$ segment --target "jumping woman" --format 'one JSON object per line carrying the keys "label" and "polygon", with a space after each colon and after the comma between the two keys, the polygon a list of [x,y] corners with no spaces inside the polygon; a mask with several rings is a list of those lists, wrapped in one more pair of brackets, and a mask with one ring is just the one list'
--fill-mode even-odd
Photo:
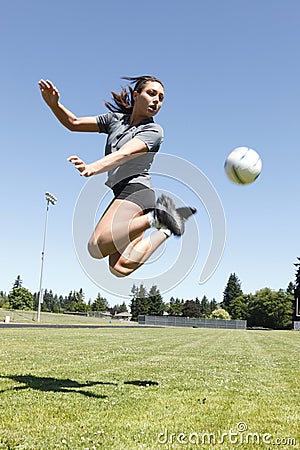
{"label": "jumping woman", "polygon": [[[112,103],[104,102],[110,112],[98,116],[86,117],[77,117],[59,102],[59,91],[50,80],[39,80],[39,86],[43,99],[60,122],[70,131],[85,132],[98,132],[107,134],[105,156],[93,163],[87,164],[76,155],[68,158],[82,176],[87,177],[106,172],[108,173],[106,184],[113,190],[114,198],[99,221],[88,243],[88,251],[93,258],[101,259],[108,256],[110,272],[119,277],[128,276],[145,262],[160,245],[173,234],[179,236],[183,234],[185,220],[197,211],[193,208],[185,207],[176,209],[172,199],[163,194],[156,201],[149,172],[152,161],[163,140],[163,129],[152,119],[160,111],[164,98],[164,87],[162,82],[153,76],[125,77],[134,87],[123,88],[119,94],[112,92]],[[152,226],[157,229],[144,238],[145,231]]]}

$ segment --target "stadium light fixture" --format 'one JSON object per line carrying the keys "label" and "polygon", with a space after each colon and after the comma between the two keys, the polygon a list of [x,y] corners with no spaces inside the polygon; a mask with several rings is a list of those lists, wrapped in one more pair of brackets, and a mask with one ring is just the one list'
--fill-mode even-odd
{"label": "stadium light fixture", "polygon": [[43,276],[44,262],[45,252],[46,238],[47,232],[48,218],[49,204],[55,205],[57,201],[57,199],[54,195],[49,192],[46,192],[45,194],[47,205],[46,210],[46,214],[44,232],[43,240],[42,259],[41,265],[40,280],[39,292],[38,301],[38,305],[37,322],[40,322],[41,310],[41,305],[43,301],[43,290],[42,286]]}

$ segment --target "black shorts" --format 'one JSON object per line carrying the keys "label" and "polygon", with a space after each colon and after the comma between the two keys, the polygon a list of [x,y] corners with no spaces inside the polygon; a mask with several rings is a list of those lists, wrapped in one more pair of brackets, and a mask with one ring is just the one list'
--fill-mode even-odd
{"label": "black shorts", "polygon": [[112,188],[115,198],[113,199],[121,199],[125,200],[130,201],[138,205],[145,213],[155,208],[155,195],[154,191],[150,188],[140,183],[131,183],[121,182],[117,184]]}

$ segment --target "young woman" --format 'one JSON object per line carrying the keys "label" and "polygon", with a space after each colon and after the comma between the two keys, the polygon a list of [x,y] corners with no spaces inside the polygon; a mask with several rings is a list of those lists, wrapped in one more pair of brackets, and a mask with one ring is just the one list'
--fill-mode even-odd
{"label": "young woman", "polygon": [[[120,94],[112,92],[113,103],[104,102],[110,112],[94,117],[77,117],[59,102],[59,91],[50,80],[40,80],[39,85],[43,99],[60,122],[71,131],[104,133],[108,135],[104,157],[88,165],[76,155],[68,158],[82,176],[87,177],[105,172],[109,173],[106,183],[113,191],[114,198],[96,226],[88,244],[88,249],[91,256],[100,259],[108,256],[110,271],[115,275],[121,277],[127,276],[143,264],[162,243],[172,234],[179,236],[184,232],[184,221],[197,211],[193,208],[176,208],[171,198],[161,195],[155,202],[155,195],[151,185],[149,170],[154,157],[163,140],[163,129],[152,119],[160,111],[164,98],[164,87],[162,82],[153,76],[139,76],[141,77],[126,78],[134,87],[129,86],[129,90],[123,88]],[[152,226],[157,230],[144,239],[144,232]]]}

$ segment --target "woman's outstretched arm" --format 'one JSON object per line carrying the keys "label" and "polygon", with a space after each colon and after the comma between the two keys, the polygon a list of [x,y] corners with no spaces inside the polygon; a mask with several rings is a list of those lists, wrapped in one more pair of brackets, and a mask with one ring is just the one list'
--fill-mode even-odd
{"label": "woman's outstretched arm", "polygon": [[60,95],[58,90],[53,84],[50,80],[46,80],[41,79],[38,84],[43,98],[46,103],[50,108],[59,121],[68,129],[71,131],[84,132],[99,132],[98,123],[97,125],[96,117],[82,117],[78,118],[70,111],[59,102]]}
{"label": "woman's outstretched arm", "polygon": [[117,151],[105,156],[99,160],[89,164],[87,164],[80,158],[76,155],[70,156],[67,160],[72,163],[82,176],[89,177],[98,174],[104,173],[122,165],[130,160],[138,157],[142,154],[148,151],[146,144],[138,138],[135,137],[126,143]]}

